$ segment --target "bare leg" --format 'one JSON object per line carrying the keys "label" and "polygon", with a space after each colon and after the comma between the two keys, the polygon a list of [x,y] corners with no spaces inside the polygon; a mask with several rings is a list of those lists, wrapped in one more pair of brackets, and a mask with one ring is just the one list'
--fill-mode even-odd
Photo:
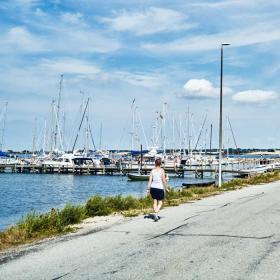
{"label": "bare leg", "polygon": [[157,212],[156,212],[157,214],[160,210],[162,206],[163,202],[164,201],[160,200],[158,202],[157,208]]}
{"label": "bare leg", "polygon": [[157,211],[158,207],[157,205],[157,201],[155,198],[153,201],[153,208],[155,213],[157,213],[158,209]]}

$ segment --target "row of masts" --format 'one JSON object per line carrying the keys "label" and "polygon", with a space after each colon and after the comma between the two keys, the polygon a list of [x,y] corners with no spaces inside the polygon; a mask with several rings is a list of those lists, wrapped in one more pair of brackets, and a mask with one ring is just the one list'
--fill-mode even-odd
{"label": "row of masts", "polygon": [[[80,108],[81,118],[77,127],[73,127],[72,131],[76,131],[73,135],[73,139],[66,134],[66,114],[62,104],[62,96],[64,75],[60,75],[59,87],[58,96],[57,100],[52,100],[51,105],[49,122],[45,118],[41,142],[41,148],[38,147],[38,123],[37,116],[34,120],[33,136],[32,147],[32,152],[34,153],[39,150],[41,150],[43,154],[47,151],[50,153],[64,152],[65,150],[73,152],[76,147],[79,138],[81,133],[82,128],[84,128],[85,134],[85,138],[84,147],[85,151],[89,150],[91,144],[95,150],[96,149],[91,126],[89,114],[89,108],[90,98],[87,98],[86,102],[82,101]],[[100,137],[99,145],[101,146],[101,136]],[[101,133],[102,135],[102,127],[101,129]]]}
{"label": "row of masts", "polygon": [[[206,128],[207,118],[207,112],[203,117],[201,125],[194,125],[194,115],[188,106],[184,115],[178,118],[168,107],[166,101],[163,105],[162,110],[156,112],[155,120],[152,125],[151,138],[147,137],[141,116],[139,108],[136,103],[136,99],[133,99],[130,110],[129,118],[131,119],[131,123],[127,122],[125,129],[131,126],[130,135],[130,151],[139,150],[140,145],[144,145],[147,150],[153,148],[162,150],[164,155],[172,146],[173,152],[179,149],[184,154],[199,150],[206,152],[208,139],[209,139],[209,149],[211,154],[212,147],[213,125],[210,123],[210,129]],[[45,119],[43,126],[39,125],[37,116],[34,120],[32,147],[32,153],[41,150],[44,154],[46,151],[53,153],[60,151],[69,151],[73,152],[77,146],[78,140],[81,136],[82,131],[84,131],[84,150],[87,151],[91,149],[95,150],[102,148],[102,141],[103,127],[102,123],[100,124],[99,135],[99,142],[98,148],[95,141],[96,138],[93,132],[90,117],[90,97],[86,99],[82,98],[79,114],[79,122],[75,124],[71,130],[73,134],[72,139],[66,132],[66,116],[65,109],[63,105],[63,90],[64,74],[60,75],[58,94],[57,99],[51,101],[50,115],[49,120]],[[0,128],[0,150],[3,150],[4,137],[7,109],[7,103],[1,111],[0,122],[2,118],[2,124]],[[227,117],[228,123],[228,130],[231,134],[234,142],[235,148],[238,148],[229,117]],[[40,129],[41,136],[37,137]],[[128,132],[123,139],[127,139]],[[121,142],[126,143],[122,139]],[[229,139],[227,143],[229,147]],[[203,141],[203,134],[204,136],[204,144]]]}
{"label": "row of masts", "polygon": [[[142,143],[145,143],[146,148],[153,147],[160,148],[165,155],[168,146],[169,150],[171,146],[174,151],[178,149],[178,144],[176,145],[179,141],[179,150],[185,153],[191,154],[193,151],[202,150],[206,151],[208,148],[211,154],[213,143],[213,124],[210,124],[210,129],[206,128],[207,118],[207,114],[204,115],[197,135],[193,119],[194,114],[190,112],[190,107],[187,108],[186,117],[176,119],[175,114],[168,116],[167,103],[163,103],[163,110],[159,112],[156,112],[156,120],[152,127],[152,136],[150,140],[151,145],[150,145],[144,129],[140,114],[139,109],[134,98],[131,107],[131,121],[130,142],[130,150],[134,151],[138,149]],[[227,141],[224,142],[229,146],[230,142],[230,136],[233,139],[235,148],[238,149],[237,143],[229,117],[227,117],[227,122],[228,126],[224,133],[224,138],[226,138],[226,132],[227,134]],[[167,129],[168,123],[170,127],[170,118],[172,121],[172,127],[168,130],[172,132],[172,136],[168,137]],[[144,141],[141,141],[139,135],[142,134]],[[203,133],[204,135],[204,142],[202,145],[203,139]],[[207,144],[209,138],[209,149]]]}

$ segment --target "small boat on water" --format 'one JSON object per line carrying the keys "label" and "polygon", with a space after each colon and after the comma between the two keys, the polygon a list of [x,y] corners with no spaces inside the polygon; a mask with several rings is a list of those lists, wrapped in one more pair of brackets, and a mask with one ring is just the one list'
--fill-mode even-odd
{"label": "small boat on water", "polygon": [[182,187],[188,188],[193,186],[202,187],[206,187],[214,184],[217,182],[214,180],[202,180],[200,181],[192,182],[182,183]]}
{"label": "small boat on water", "polygon": [[139,174],[134,174],[128,173],[130,174],[127,174],[128,179],[132,181],[148,181],[149,179],[149,175]]}

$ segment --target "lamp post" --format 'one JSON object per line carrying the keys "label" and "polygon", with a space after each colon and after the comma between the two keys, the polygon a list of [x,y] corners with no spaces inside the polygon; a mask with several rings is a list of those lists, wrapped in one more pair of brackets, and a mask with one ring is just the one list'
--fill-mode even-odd
{"label": "lamp post", "polygon": [[223,43],[222,45],[221,43],[221,63],[220,82],[220,106],[219,125],[219,161],[218,180],[218,187],[221,187],[222,183],[222,148],[223,142],[222,138],[223,130],[222,132],[223,126],[223,48],[224,46],[228,46],[231,44],[227,44]]}

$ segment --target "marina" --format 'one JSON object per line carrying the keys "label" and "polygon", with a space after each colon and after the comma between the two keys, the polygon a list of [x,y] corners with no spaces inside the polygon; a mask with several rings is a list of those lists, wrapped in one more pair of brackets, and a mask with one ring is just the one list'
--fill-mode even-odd
{"label": "marina", "polygon": [[[39,165],[37,164],[27,164],[5,163],[0,163],[0,172],[23,173],[55,174],[91,175],[117,175],[124,176],[128,174],[149,174],[153,167],[140,166],[136,167],[117,165],[113,165],[97,167],[91,165],[57,166],[53,166],[46,164]],[[218,167],[209,165],[187,166],[180,165],[179,167],[163,167],[167,174],[174,174],[180,177],[184,177],[186,173],[194,173],[198,177],[203,177],[203,173],[212,173],[216,174],[218,171]],[[256,167],[252,168],[248,168],[238,169],[236,164],[231,164],[222,168],[222,173],[228,173],[243,176],[252,176],[264,172],[279,169],[278,165],[271,164],[262,166],[255,163],[258,161],[254,161]],[[252,166],[252,161],[243,161],[243,166]]]}
{"label": "marina", "polygon": [[[152,134],[150,138],[146,135],[135,99],[132,103],[129,118],[131,124],[126,127],[124,138],[129,139],[130,148],[123,150],[112,150],[101,148],[102,128],[100,131],[99,148],[90,123],[89,110],[90,99],[89,98],[80,105],[79,122],[75,125],[70,138],[61,128],[63,124],[60,115],[61,103],[52,102],[52,115],[50,123],[45,125],[40,137],[35,126],[33,133],[32,151],[22,152],[5,151],[2,144],[0,154],[0,190],[1,194],[0,203],[0,230],[4,230],[24,217],[34,211],[42,213],[61,208],[68,204],[76,204],[83,203],[90,197],[97,194],[101,196],[131,195],[135,197],[145,197],[148,179],[151,171],[154,167],[155,159],[160,158],[168,179],[168,184],[176,190],[193,186],[205,187],[219,184],[220,178],[224,181],[229,181],[235,178],[245,178],[280,169],[280,160],[279,153],[259,154],[241,153],[236,144],[236,140],[232,128],[229,135],[234,139],[235,149],[223,146],[222,150],[213,147],[212,138],[212,123],[210,135],[207,131],[206,124],[207,115],[204,115],[202,123],[195,126],[188,110],[184,120],[187,124],[183,127],[181,120],[176,121],[174,117],[168,117],[168,108],[167,103],[163,104],[162,111],[157,113],[157,118],[153,125]],[[7,103],[4,108],[1,142],[4,143],[5,124],[7,109]],[[63,79],[61,75],[59,95],[60,97]],[[38,137],[42,139],[39,149]]]}
{"label": "marina", "polygon": [[[153,148],[147,151],[142,151],[142,145],[140,151],[107,151],[77,150],[73,152],[47,153],[41,154],[28,154],[24,156],[20,154],[15,154],[11,155],[2,152],[0,156],[0,172],[4,173],[8,172],[13,173],[63,174],[82,175],[97,175],[124,176],[149,175],[154,166],[154,162],[156,158],[162,159],[162,166],[168,175],[183,177],[187,174],[193,174],[199,178],[203,178],[204,173],[210,173],[215,179],[219,170],[219,162],[216,155],[205,152],[198,151],[192,152],[170,149],[165,151]],[[264,172],[276,170],[280,168],[280,159],[279,155],[252,155],[248,154],[240,155],[224,155],[221,164],[221,170],[222,174],[229,174],[233,176],[247,177]]]}
{"label": "marina", "polygon": [[[19,155],[15,157],[8,157],[2,154],[0,166],[0,189],[1,193],[0,206],[0,230],[8,227],[33,211],[44,212],[54,208],[61,208],[70,203],[82,203],[92,196],[98,194],[102,196],[129,195],[136,197],[144,197],[146,194],[147,182],[150,172],[153,167],[153,158],[148,158],[140,154],[132,156],[129,152],[113,152],[103,153],[106,159],[86,157],[76,156],[74,162],[64,160],[71,158],[71,154],[61,156],[57,156],[52,159],[43,159],[38,156],[29,155],[24,157]],[[163,166],[168,177],[168,183],[173,189],[187,188],[194,185],[201,186],[206,186],[217,183],[218,165],[213,163],[214,156],[201,155],[183,156],[178,155],[174,156],[170,153],[163,157]],[[224,158],[222,166],[223,181],[229,181],[236,177],[248,177],[279,169],[279,158],[268,157],[244,156]],[[212,163],[205,164],[210,158]],[[189,165],[190,161],[194,165]]]}
{"label": "marina", "polygon": [[280,38],[280,1],[219,0],[187,1],[114,1],[16,0],[3,2],[0,6],[1,45],[0,88],[0,280],[21,279],[151,279],[155,280],[170,279],[279,279],[280,237],[279,233],[280,173],[280,126],[279,121],[280,95],[278,42]]}

